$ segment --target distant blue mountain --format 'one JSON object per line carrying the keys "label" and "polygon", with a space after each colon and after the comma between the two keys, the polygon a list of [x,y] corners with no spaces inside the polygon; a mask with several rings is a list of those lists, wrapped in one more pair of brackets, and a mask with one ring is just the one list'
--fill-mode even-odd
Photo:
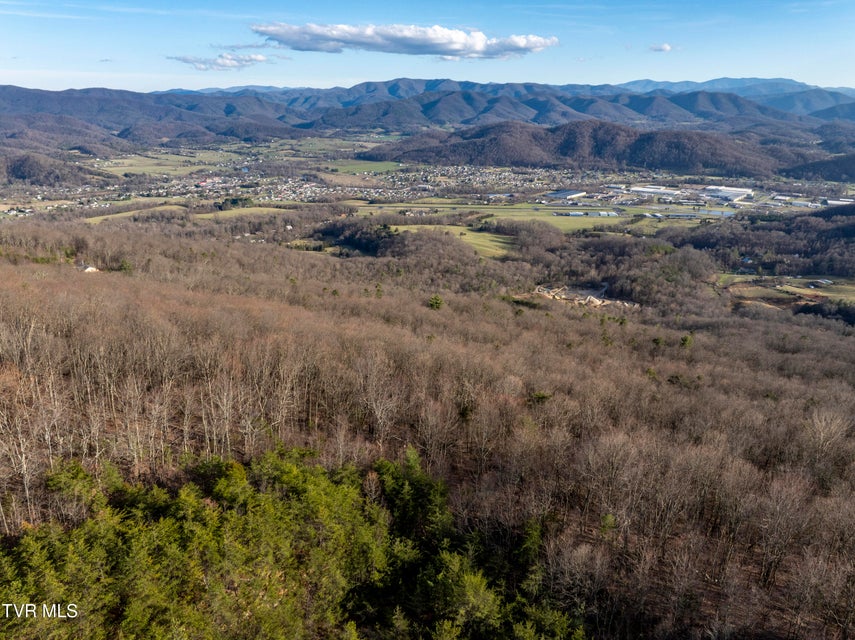
{"label": "distant blue mountain", "polygon": [[751,78],[719,78],[703,82],[685,81],[674,82],[647,80],[637,80],[617,85],[624,89],[639,93],[645,93],[666,91],[672,93],[680,93],[701,91],[733,93],[745,97],[773,94],[788,93],[816,88],[814,86],[788,79],[778,78],[773,79]]}

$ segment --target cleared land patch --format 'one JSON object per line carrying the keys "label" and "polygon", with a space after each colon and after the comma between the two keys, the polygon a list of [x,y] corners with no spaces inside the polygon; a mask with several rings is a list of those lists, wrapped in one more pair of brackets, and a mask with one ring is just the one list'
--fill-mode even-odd
{"label": "cleared land patch", "polygon": [[[848,302],[855,302],[855,278],[843,278],[835,276],[811,276],[797,279],[790,279],[781,289],[806,297],[820,297],[844,300]],[[811,287],[809,283],[818,282],[822,280],[829,280],[833,284],[823,284]]]}
{"label": "cleared land patch", "polygon": [[358,200],[351,200],[343,202],[357,208],[359,215],[394,214],[404,211],[414,211],[421,210],[430,213],[462,213],[471,212],[479,214],[490,214],[497,220],[516,220],[525,221],[538,220],[549,223],[563,231],[573,231],[605,225],[614,225],[626,221],[627,217],[571,216],[557,216],[552,214],[556,209],[527,203],[515,204],[474,204],[463,201],[444,200],[439,198],[427,198],[414,201],[393,203],[369,203]]}
{"label": "cleared land patch", "polygon": [[797,278],[773,276],[765,277],[749,275],[721,274],[717,283],[740,301],[763,301],[770,304],[787,307],[797,303],[818,302],[824,300],[841,300],[855,304],[855,278],[844,278],[833,276],[804,276]]}
{"label": "cleared land patch", "polygon": [[95,163],[96,168],[121,177],[127,173],[132,174],[166,175],[174,177],[179,176],[185,176],[204,169],[222,169],[224,165],[241,161],[241,156],[235,153],[223,151],[199,150],[191,154],[159,153],[154,152],[150,153],[118,157]]}
{"label": "cleared land patch", "polygon": [[436,232],[449,234],[472,246],[479,255],[492,258],[501,257],[507,254],[513,246],[513,239],[507,236],[487,232],[475,231],[466,227],[454,225],[399,225],[392,228],[399,232]]}
{"label": "cleared land patch", "polygon": [[329,166],[341,172],[350,174],[377,173],[388,173],[400,169],[400,165],[396,162],[384,161],[341,160],[329,162]]}
{"label": "cleared land patch", "polygon": [[145,209],[141,209],[95,217],[87,218],[84,221],[89,224],[97,224],[106,221],[133,217],[137,215],[142,215],[154,213],[162,213],[166,212],[173,213],[180,213],[186,211],[186,207],[179,205],[164,205]]}
{"label": "cleared land patch", "polygon": [[194,215],[195,219],[219,219],[232,218],[244,216],[261,215],[278,215],[291,212],[292,210],[274,207],[246,207],[242,208],[238,208]]}

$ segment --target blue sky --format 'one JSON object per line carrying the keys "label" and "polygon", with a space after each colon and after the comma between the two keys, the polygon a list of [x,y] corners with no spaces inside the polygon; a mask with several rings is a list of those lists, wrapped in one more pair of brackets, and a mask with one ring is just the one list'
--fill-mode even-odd
{"label": "blue sky", "polygon": [[98,86],[140,91],[252,85],[333,87],[398,77],[447,78],[484,82],[615,83],[645,78],[660,80],[706,80],[718,77],[786,77],[821,86],[855,86],[855,4],[850,0],[752,0],[708,2],[556,1],[551,0],[479,2],[440,0],[418,2],[313,0],[309,2],[190,0],[133,0],[52,2],[0,0],[0,83],[54,90]]}

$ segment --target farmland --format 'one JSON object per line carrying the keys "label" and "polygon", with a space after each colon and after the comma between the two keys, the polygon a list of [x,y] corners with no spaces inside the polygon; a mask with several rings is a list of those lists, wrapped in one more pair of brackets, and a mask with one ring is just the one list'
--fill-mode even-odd
{"label": "farmland", "polygon": [[796,303],[813,302],[824,300],[841,300],[855,304],[855,279],[817,275],[794,277],[767,277],[723,275],[718,282],[732,295],[738,299],[751,300],[761,300],[778,305],[789,306]]}
{"label": "farmland", "polygon": [[110,220],[119,220],[133,217],[138,215],[142,215],[158,213],[164,213],[171,214],[182,213],[186,211],[186,207],[179,205],[162,205],[143,209],[136,209],[118,213],[86,218],[85,222],[89,224],[96,224]]}
{"label": "farmland", "polygon": [[397,232],[413,232],[440,233],[456,237],[472,247],[481,257],[494,258],[505,256],[513,246],[513,241],[510,237],[482,231],[474,231],[467,227],[451,225],[398,225],[392,228]]}
{"label": "farmland", "polygon": [[181,153],[162,152],[152,151],[142,154],[116,157],[108,160],[96,160],[92,166],[118,176],[123,176],[127,174],[140,174],[179,177],[198,172],[219,170],[239,160],[242,156],[237,153],[229,151],[194,150]]}

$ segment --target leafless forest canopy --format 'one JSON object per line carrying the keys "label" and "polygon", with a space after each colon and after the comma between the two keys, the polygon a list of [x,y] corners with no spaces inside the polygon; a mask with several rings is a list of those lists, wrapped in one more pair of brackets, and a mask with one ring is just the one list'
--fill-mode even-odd
{"label": "leafless forest canopy", "polygon": [[[515,592],[530,593],[581,623],[590,638],[848,637],[855,629],[855,353],[852,323],[830,312],[797,314],[759,304],[738,304],[715,285],[717,272],[732,268],[735,254],[759,246],[853,272],[848,217],[813,218],[791,228],[716,224],[692,231],[672,230],[656,239],[589,233],[569,235],[532,223],[506,223],[516,247],[504,260],[484,259],[453,235],[439,233],[395,234],[381,218],[320,223],[336,213],[316,208],[290,213],[288,230],[281,216],[202,223],[167,214],[89,227],[71,219],[0,224],[0,532],[11,542],[50,521],[77,528],[93,509],[54,490],[47,480],[76,460],[100,487],[117,469],[126,483],[177,492],[196,463],[219,460],[249,464],[271,450],[305,448],[329,472],[351,466],[365,504],[389,505],[391,498],[375,486],[378,460],[400,461],[408,450],[417,452],[426,475],[445,486],[454,535],[466,536],[488,583],[510,603]],[[542,283],[608,284],[612,295],[641,306],[586,308],[527,294]],[[339,256],[287,248],[288,234],[314,229],[319,244],[340,243]],[[527,577],[512,570],[533,525],[539,533]],[[356,619],[360,637],[407,637],[402,627],[363,624]],[[462,632],[469,637],[534,637],[501,632],[483,622]],[[74,269],[74,263],[98,266],[99,274]],[[240,241],[245,230],[266,243]]]}

